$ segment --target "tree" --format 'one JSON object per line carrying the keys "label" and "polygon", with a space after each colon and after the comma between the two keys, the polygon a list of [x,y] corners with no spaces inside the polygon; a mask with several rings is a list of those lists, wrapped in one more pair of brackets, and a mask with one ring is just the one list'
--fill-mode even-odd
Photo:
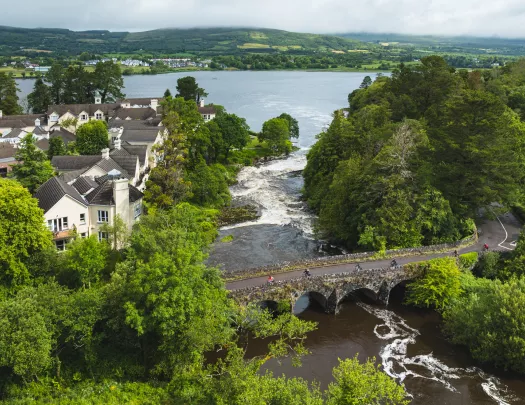
{"label": "tree", "polygon": [[37,148],[35,141],[36,141],[32,134],[27,134],[21,141],[14,158],[20,163],[13,165],[12,170],[12,175],[24,186],[28,189],[30,193],[34,193],[38,187],[51,178],[54,174],[54,169],[44,152]]}
{"label": "tree", "polygon": [[458,297],[462,293],[460,280],[461,274],[453,258],[448,257],[446,258],[435,259],[415,265],[423,272],[423,276],[407,285],[407,290],[406,303],[429,308],[445,309],[450,301]]}
{"label": "tree", "polygon": [[210,166],[206,165],[205,161],[201,160],[193,169],[189,171],[185,177],[190,183],[192,196],[190,201],[202,207],[210,207],[221,208],[228,205],[231,199],[228,187],[226,169],[221,165],[217,164]]}
{"label": "tree", "polygon": [[44,219],[42,211],[38,206],[38,201],[31,196],[27,189],[14,180],[0,179],[0,282],[5,285],[19,285],[27,283],[31,276],[28,269],[28,260],[51,246],[51,234],[44,224]]}
{"label": "tree", "polygon": [[168,87],[164,93],[163,97],[166,98],[173,96],[171,94],[171,92]]}
{"label": "tree", "polygon": [[260,142],[265,141],[272,150],[276,153],[283,154],[281,153],[290,154],[292,147],[290,140],[290,135],[289,124],[287,120],[282,118],[274,118],[267,121],[263,124],[262,131],[258,136]]}
{"label": "tree", "polygon": [[107,125],[104,121],[96,120],[92,120],[82,125],[77,129],[76,138],[76,149],[80,155],[96,155],[100,154],[102,149],[108,148],[109,140]]}
{"label": "tree", "polygon": [[45,79],[46,82],[50,83],[50,87],[51,99],[54,104],[57,105],[62,103],[62,93],[64,89],[64,70],[63,66],[59,63],[55,62],[46,74]]}
{"label": "tree", "polygon": [[113,102],[124,97],[124,95],[121,90],[124,86],[120,65],[111,61],[107,61],[105,62],[98,62],[93,73],[94,81],[94,88],[99,91],[102,103],[106,103]]}
{"label": "tree", "polygon": [[128,241],[130,234],[130,230],[127,224],[118,213],[114,218],[113,225],[109,225],[109,223],[105,223],[100,227],[101,231],[105,232],[109,235],[108,241],[113,250],[116,251],[125,247]]}
{"label": "tree", "polygon": [[359,88],[363,89],[367,89],[373,82],[370,76],[365,76],[362,82],[359,87]]}
{"label": "tree", "polygon": [[50,160],[55,156],[62,156],[67,154],[67,152],[66,147],[61,137],[55,137],[49,139],[49,148],[47,152],[48,159]]}
{"label": "tree", "polygon": [[299,126],[298,121],[285,112],[278,117],[276,118],[284,119],[288,122],[290,135],[291,138],[299,138]]}
{"label": "tree", "polygon": [[466,294],[451,301],[443,313],[444,331],[450,336],[453,343],[467,346],[473,357],[479,361],[521,373],[525,373],[525,317],[523,309],[525,305],[525,279],[512,278],[506,284],[498,280],[478,279],[466,273],[461,281]]}
{"label": "tree", "polygon": [[0,366],[12,368],[14,374],[22,377],[27,381],[37,376],[51,366],[52,359],[51,354],[51,335],[46,328],[45,322],[34,302],[27,300],[6,300],[0,302]]}
{"label": "tree", "polygon": [[87,286],[91,287],[91,283],[99,282],[102,272],[106,266],[109,253],[107,243],[98,241],[97,236],[92,235],[86,238],[77,238],[68,245],[63,261],[64,269],[78,285]]}
{"label": "tree", "polygon": [[385,373],[379,370],[379,366],[375,366],[375,358],[367,360],[365,364],[360,364],[356,355],[353,359],[339,360],[339,364],[333,371],[335,382],[329,385],[326,405],[366,405],[373,404],[378,405],[382,404],[401,405],[406,405],[410,403],[402,386],[400,386]]}
{"label": "tree", "polygon": [[182,97],[187,101],[192,100],[199,103],[200,99],[208,95],[205,90],[199,87],[197,83],[195,78],[191,76],[186,76],[177,80],[177,84],[176,88],[178,93],[176,97]]}
{"label": "tree", "polygon": [[14,78],[3,72],[0,72],[0,109],[4,115],[13,115],[20,114],[22,110],[18,103],[17,87]]}
{"label": "tree", "polygon": [[222,136],[222,145],[224,149],[225,158],[227,159],[230,151],[232,148],[241,149],[245,147],[249,140],[249,128],[244,118],[241,118],[234,114],[222,113],[215,118],[216,122],[220,129]]}

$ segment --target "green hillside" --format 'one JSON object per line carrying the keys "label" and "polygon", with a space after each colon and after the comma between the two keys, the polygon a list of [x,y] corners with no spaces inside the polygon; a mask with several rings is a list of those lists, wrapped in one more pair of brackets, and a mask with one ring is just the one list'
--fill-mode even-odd
{"label": "green hillside", "polygon": [[133,52],[142,51],[147,52],[180,53],[184,52],[207,55],[230,54],[240,54],[248,52],[297,52],[304,53],[348,50],[361,47],[359,41],[336,36],[299,33],[268,29],[238,28],[176,29],[164,29],[134,33],[102,31],[74,31],[63,29],[27,29],[0,26],[0,52],[4,54],[18,52],[49,51],[60,54],[64,53],[77,54],[84,52],[96,53]]}

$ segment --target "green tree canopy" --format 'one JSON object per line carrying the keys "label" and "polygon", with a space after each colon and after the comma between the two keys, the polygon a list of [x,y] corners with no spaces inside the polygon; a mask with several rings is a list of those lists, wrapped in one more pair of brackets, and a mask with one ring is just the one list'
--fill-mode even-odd
{"label": "green tree canopy", "polygon": [[287,113],[283,113],[278,117],[276,118],[284,119],[288,122],[290,135],[291,138],[299,138],[299,125],[297,120],[288,114]]}
{"label": "green tree canopy", "polygon": [[217,116],[215,120],[220,129],[222,136],[222,145],[224,149],[224,153],[227,159],[230,151],[232,148],[241,149],[245,147],[249,140],[249,127],[244,118],[241,118],[234,114],[222,113]]}
{"label": "green tree canopy", "polygon": [[67,154],[67,150],[65,145],[61,137],[55,137],[49,139],[49,148],[47,152],[48,159],[50,160],[55,156],[62,156]]}
{"label": "green tree canopy", "polygon": [[204,89],[200,88],[197,83],[195,78],[191,76],[186,76],[177,80],[177,84],[176,88],[177,92],[177,97],[181,97],[188,101],[192,100],[198,103],[200,99],[205,97],[209,94],[204,91]]}
{"label": "green tree canopy", "polygon": [[10,76],[4,72],[0,72],[0,109],[3,115],[12,115],[21,114],[22,110],[18,103],[17,87],[14,78]]}
{"label": "green tree canopy", "polygon": [[447,257],[445,258],[435,259],[414,265],[420,269],[423,273],[422,277],[408,284],[407,289],[406,303],[422,307],[442,309],[446,308],[449,302],[458,297],[462,292],[460,279],[461,275],[454,258]]}
{"label": "green tree canopy", "polygon": [[23,186],[14,180],[0,179],[0,267],[1,271],[0,280],[3,285],[18,285],[27,283],[31,277],[27,264],[31,257],[51,246],[51,234],[44,224],[43,211],[38,207],[38,203]]}
{"label": "green tree canopy", "polygon": [[99,242],[96,235],[92,235],[86,238],[77,238],[73,241],[69,243],[63,259],[64,272],[66,272],[69,278],[73,283],[86,287],[100,280],[108,259],[109,247],[106,242]]}
{"label": "green tree canopy", "polygon": [[266,142],[273,151],[277,153],[290,153],[292,149],[292,145],[290,141],[290,129],[288,120],[281,118],[274,118],[267,121],[263,124],[262,130],[258,137],[261,142]]}
{"label": "green tree canopy", "polygon": [[51,178],[54,174],[54,169],[44,152],[37,148],[35,142],[36,140],[32,134],[27,134],[21,141],[14,158],[20,163],[13,165],[12,174],[20,183],[28,189],[30,193],[34,193],[38,187]]}
{"label": "green tree canopy", "polygon": [[77,129],[76,136],[76,149],[80,155],[97,155],[101,153],[102,149],[108,148],[109,140],[107,125],[104,121],[98,120],[92,120],[82,125]]}
{"label": "green tree canopy", "polygon": [[120,65],[111,61],[104,62],[98,62],[93,73],[93,86],[100,94],[102,103],[110,103],[115,101],[124,97],[124,95],[121,90],[124,86]]}
{"label": "green tree canopy", "polygon": [[48,106],[52,104],[51,93],[49,87],[43,82],[42,78],[38,78],[35,82],[32,92],[27,96],[28,100],[29,106],[34,114],[39,113],[47,113]]}
{"label": "green tree canopy", "polygon": [[328,391],[327,405],[379,405],[383,404],[400,405],[408,405],[410,402],[403,388],[399,385],[386,374],[378,369],[381,367],[375,365],[375,359],[368,359],[366,363],[362,364],[358,362],[357,356],[352,359],[339,360],[339,364],[333,371],[335,382],[330,384]]}

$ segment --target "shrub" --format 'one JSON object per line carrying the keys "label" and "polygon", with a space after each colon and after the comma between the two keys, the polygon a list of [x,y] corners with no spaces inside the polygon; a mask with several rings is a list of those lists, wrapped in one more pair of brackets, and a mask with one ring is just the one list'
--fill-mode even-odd
{"label": "shrub", "polygon": [[441,310],[445,308],[451,299],[458,297],[462,291],[460,280],[461,273],[458,268],[454,259],[450,257],[435,259],[425,262],[419,263],[418,266],[423,272],[423,276],[407,285],[407,292],[406,303],[415,305],[421,307],[434,308]]}
{"label": "shrub", "polygon": [[471,270],[476,264],[478,261],[478,253],[476,252],[468,252],[470,253],[466,253],[459,256],[459,266],[460,270],[465,271]]}
{"label": "shrub", "polygon": [[497,278],[500,265],[500,252],[487,252],[482,254],[477,264],[476,269],[476,273],[482,277],[492,279]]}

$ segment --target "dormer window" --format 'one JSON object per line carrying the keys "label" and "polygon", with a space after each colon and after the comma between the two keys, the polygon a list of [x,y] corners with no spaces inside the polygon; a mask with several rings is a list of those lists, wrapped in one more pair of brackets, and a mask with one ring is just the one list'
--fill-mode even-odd
{"label": "dormer window", "polygon": [[80,120],[84,120],[83,121],[87,120],[87,115],[85,114],[81,114],[80,116]]}
{"label": "dormer window", "polygon": [[101,120],[103,118],[103,114],[99,112],[98,111],[95,115],[95,117],[97,120]]}
{"label": "dormer window", "polygon": [[50,120],[54,122],[58,121],[59,118],[57,114],[53,113],[55,114],[53,114],[50,116]]}

